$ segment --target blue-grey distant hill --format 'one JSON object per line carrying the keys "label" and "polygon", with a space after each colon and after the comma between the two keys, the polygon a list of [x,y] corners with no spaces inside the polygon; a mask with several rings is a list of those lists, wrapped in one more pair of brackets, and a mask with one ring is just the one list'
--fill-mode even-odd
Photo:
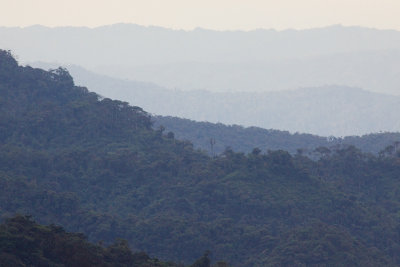
{"label": "blue-grey distant hill", "polygon": [[195,147],[206,151],[211,155],[218,155],[230,148],[234,150],[246,153],[250,153],[256,148],[260,149],[263,153],[269,150],[284,150],[294,154],[300,153],[312,156],[318,148],[322,147],[331,148],[351,146],[355,146],[365,152],[376,154],[381,153],[386,148],[400,142],[400,132],[391,132],[369,134],[361,136],[347,136],[342,138],[324,137],[310,134],[300,133],[292,133],[271,129],[265,129],[257,127],[245,127],[237,125],[225,125],[220,123],[200,122],[176,117],[164,116],[153,117],[154,123],[154,128],[159,129],[164,127],[165,133],[173,132],[175,137],[183,140],[187,140],[193,143]]}
{"label": "blue-grey distant hill", "polygon": [[[173,116],[200,121],[206,121],[215,123],[234,124],[245,126],[255,126],[267,129],[285,130],[291,132],[310,133],[325,136],[336,136],[361,135],[382,132],[400,132],[400,122],[397,117],[400,112],[400,97],[369,92],[361,89],[343,86],[328,86],[276,92],[213,92],[202,90],[190,91],[172,90],[150,83],[117,79],[94,73],[77,66],[67,66],[78,85],[85,85],[103,96],[122,100],[141,107],[154,114],[166,116]],[[57,66],[43,63],[31,63],[34,65],[46,68],[53,68]]]}
{"label": "blue-grey distant hill", "polygon": [[378,51],[356,51],[298,58],[286,58],[271,60],[236,62],[214,62],[210,63],[198,62],[182,62],[171,64],[157,64],[142,66],[101,66],[93,69],[97,72],[118,78],[150,81],[172,89],[191,90],[230,91],[278,91],[294,89],[301,87],[317,87],[332,84],[337,84],[363,88],[369,91],[400,95],[400,50],[380,50]]}
{"label": "blue-grey distant hill", "polygon": [[51,28],[40,26],[21,28],[0,27],[0,49],[10,49],[26,62],[33,61],[59,62],[63,64],[76,64],[110,76],[152,82],[168,88],[186,90],[201,89],[213,91],[269,91],[307,87],[317,87],[328,84],[340,84],[383,93],[398,94],[400,81],[400,32],[392,30],[380,30],[358,27],[333,26],[306,30],[290,30],[218,31],[199,29],[190,31],[174,30],[158,27],[147,27],[131,24],[117,24],[97,28],[71,27],[61,27]]}

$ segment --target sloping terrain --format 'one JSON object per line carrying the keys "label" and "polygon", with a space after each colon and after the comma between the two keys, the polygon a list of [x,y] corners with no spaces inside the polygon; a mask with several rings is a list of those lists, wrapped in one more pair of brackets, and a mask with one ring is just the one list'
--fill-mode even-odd
{"label": "sloping terrain", "polygon": [[255,148],[265,152],[269,150],[284,150],[294,154],[299,152],[310,155],[314,153],[317,148],[322,146],[332,148],[345,145],[353,145],[368,153],[378,154],[386,147],[400,141],[400,133],[396,132],[390,133],[378,133],[359,136],[348,136],[339,138],[333,137],[325,137],[309,134],[295,133],[293,134],[286,131],[282,131],[271,129],[265,129],[257,127],[245,127],[237,125],[225,125],[220,123],[200,122],[176,117],[164,116],[153,116],[154,123],[153,128],[158,129],[163,126],[166,132],[173,132],[176,138],[183,140],[188,140],[193,143],[195,147],[207,151],[210,155],[221,154],[228,146],[235,151],[249,153]]}
{"label": "sloping terrain", "polygon": [[293,89],[301,87],[317,87],[334,84],[360,88],[374,92],[399,95],[400,32],[393,30],[381,30],[359,27],[348,27],[337,25],[321,28],[302,30],[288,30],[218,31],[199,29],[189,31],[175,30],[159,27],[147,27],[131,24],[115,24],[96,28],[74,27],[57,27],[51,28],[38,25],[24,28],[14,27],[0,27],[0,48],[13,50],[24,62],[31,61],[62,62],[59,64],[76,64],[91,70],[119,78],[150,82],[172,89],[188,90],[231,91],[273,91]]}
{"label": "sloping terrain", "polygon": [[46,226],[38,225],[29,216],[18,216],[8,219],[5,223],[0,225],[0,258],[1,266],[6,267],[45,266],[55,266],[59,267],[68,266],[72,266],[91,267],[95,266],[108,267],[114,266],[139,267],[176,267],[181,266],[170,262],[162,262],[157,259],[152,259],[143,252],[132,253],[125,240],[120,240],[107,247],[96,244],[89,243],[82,233],[68,233],[62,227],[53,225]]}
{"label": "sloping terrain", "polygon": [[[68,67],[78,85],[84,85],[102,95],[114,99],[118,99],[143,108],[153,114],[164,116],[174,116],[199,121],[206,121],[214,123],[233,124],[249,127],[256,127],[301,133],[310,133],[315,135],[340,137],[352,135],[365,135],[381,132],[400,132],[400,125],[396,117],[400,110],[400,97],[370,92],[357,88],[345,86],[323,86],[276,92],[213,92],[205,90],[190,91],[172,90],[150,83],[117,79],[97,74],[74,65]],[[55,68],[56,65],[37,62],[31,64],[44,68]],[[197,143],[194,138],[190,138],[193,142]]]}
{"label": "sloping terrain", "polygon": [[[335,264],[349,266],[356,262],[366,266],[399,265],[400,246],[398,210],[400,206],[399,182],[400,167],[397,149],[394,145],[378,156],[364,154],[353,147],[344,147],[334,150],[320,147],[318,160],[314,161],[300,154],[293,156],[284,151],[271,151],[264,153],[256,149],[249,154],[239,153],[228,149],[214,159],[194,149],[191,143],[175,139],[173,135],[152,129],[150,116],[140,108],[131,106],[124,102],[104,99],[82,87],[74,86],[73,79],[65,69],[59,69],[49,72],[19,65],[8,51],[0,51],[0,216],[9,217],[15,213],[30,214],[39,222],[60,224],[68,230],[83,232],[93,241],[113,242],[117,237],[126,238],[133,250],[143,250],[160,259],[170,259],[189,263],[200,257],[205,250],[211,250],[213,259],[224,260],[236,266],[272,265],[302,265],[317,266]],[[297,246],[311,248],[299,252]],[[318,232],[309,231],[319,224]],[[288,252],[294,256],[290,258],[284,257]]]}

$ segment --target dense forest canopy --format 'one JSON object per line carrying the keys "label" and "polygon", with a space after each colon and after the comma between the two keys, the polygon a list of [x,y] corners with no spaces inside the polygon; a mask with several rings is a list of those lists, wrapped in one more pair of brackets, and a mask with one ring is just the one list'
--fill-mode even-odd
{"label": "dense forest canopy", "polygon": [[62,227],[54,225],[45,226],[36,224],[29,216],[19,216],[21,215],[6,220],[4,224],[0,225],[0,258],[1,266],[19,267],[30,266],[72,266],[91,267],[96,266],[109,267],[113,266],[140,267],[179,267],[182,266],[171,262],[162,262],[157,259],[151,259],[148,255],[143,252],[132,253],[128,246],[127,242],[123,240],[118,240],[108,247],[101,246],[100,244],[90,244],[82,233],[68,233]]}
{"label": "dense forest canopy", "polygon": [[365,153],[353,146],[342,146],[334,149],[323,147],[316,149],[314,158],[310,158],[301,153],[291,154],[282,150],[264,152],[255,147],[248,155],[228,148],[214,158],[201,151],[195,150],[190,142],[175,139],[174,134],[152,128],[150,115],[140,108],[131,106],[124,102],[104,99],[82,87],[75,86],[72,78],[64,68],[48,72],[19,65],[9,52],[0,50],[0,217],[7,218],[16,214],[29,214],[40,223],[61,225],[68,231],[83,232],[92,241],[103,241],[107,246],[119,238],[125,238],[134,251],[146,251],[152,257],[179,262],[200,264],[209,262],[202,252],[209,250],[211,261],[223,260],[235,266],[394,266],[400,264],[400,224],[398,212],[400,208],[400,157],[397,145],[390,146],[377,155]]}
{"label": "dense forest canopy", "polygon": [[400,132],[373,133],[361,136],[331,137],[324,137],[316,135],[301,133],[292,133],[285,131],[255,127],[245,127],[238,125],[225,125],[221,123],[200,122],[176,117],[166,116],[153,116],[154,128],[164,127],[166,132],[172,131],[178,139],[184,140],[188,140],[194,144],[195,148],[199,148],[206,151],[211,155],[222,153],[227,146],[238,152],[250,153],[256,147],[265,152],[269,150],[285,150],[295,155],[300,149],[304,154],[312,155],[315,149],[322,146],[330,148],[334,148],[340,146],[352,145],[358,147],[364,152],[372,153],[377,155],[384,148],[400,141]]}

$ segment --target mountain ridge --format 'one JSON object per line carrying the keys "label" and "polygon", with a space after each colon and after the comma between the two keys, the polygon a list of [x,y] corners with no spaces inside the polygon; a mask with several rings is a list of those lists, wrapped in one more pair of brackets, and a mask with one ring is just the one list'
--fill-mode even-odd
{"label": "mountain ridge", "polygon": [[211,155],[219,154],[224,152],[226,148],[230,148],[238,152],[250,153],[256,148],[260,149],[263,153],[269,150],[284,150],[294,154],[301,152],[312,156],[319,147],[333,148],[339,146],[352,145],[359,148],[364,152],[377,155],[385,148],[392,145],[400,140],[400,132],[367,134],[360,136],[349,136],[337,138],[332,136],[326,137],[303,133],[292,133],[285,131],[255,127],[245,127],[237,125],[225,125],[220,123],[200,122],[176,117],[166,116],[153,116],[155,130],[162,126],[166,132],[173,132],[176,138],[183,140],[187,140],[193,143],[195,147],[206,151]]}
{"label": "mountain ridge", "polygon": [[[289,51],[286,38],[297,40],[297,46],[291,48],[290,56],[283,56],[289,58],[315,54],[326,54],[357,50],[375,50],[399,48],[400,33],[396,31],[374,30],[364,28],[342,27],[329,27],[313,30],[278,32],[268,31],[238,32],[241,42],[235,44],[231,42],[239,38],[232,36],[236,32],[225,32],[230,39],[225,40],[219,39],[218,34],[224,34],[224,32],[194,31],[185,32],[169,30],[158,27],[156,31],[166,31],[176,34],[183,34],[184,37],[174,36],[173,40],[165,36],[154,36],[157,40],[162,37],[164,41],[161,47],[146,39],[148,35],[152,36],[151,28],[128,24],[123,25],[123,29],[138,30],[136,34],[145,34],[141,37],[137,35],[134,43],[128,38],[131,34],[121,31],[121,27],[114,25],[94,29],[84,28],[85,34],[78,32],[79,28],[70,27],[62,28],[62,35],[58,36],[58,40],[64,40],[69,49],[61,49],[67,54],[55,56],[54,52],[61,52],[60,48],[47,47],[46,40],[53,40],[57,33],[57,27],[53,28],[44,27],[34,28],[34,30],[45,30],[56,34],[51,36],[41,35],[40,31],[33,36],[29,34],[29,28],[22,28],[11,34],[13,28],[0,27],[0,32],[3,36],[0,45],[4,48],[12,49],[27,60],[31,61],[35,60],[21,44],[15,41],[30,38],[32,51],[40,51],[45,48],[48,52],[47,56],[36,57],[36,60],[47,60],[51,58],[67,63],[73,63],[85,66],[88,64],[81,64],[85,58],[92,56],[94,51],[108,51],[103,48],[99,49],[99,45],[96,41],[106,37],[110,38],[110,29],[115,28],[115,42],[118,38],[121,53],[130,58],[134,55],[136,60],[131,62],[138,65],[151,61],[155,57],[148,54],[144,57],[139,55],[148,49],[164,49],[168,47],[173,48],[169,43],[174,44],[178,41],[187,38],[186,43],[177,46],[172,50],[175,57],[174,63],[197,58],[200,62],[208,61],[217,62],[219,58],[232,62],[234,58],[245,58],[260,59],[260,57],[267,59],[272,56],[275,49],[286,49],[282,56]],[[114,62],[118,62],[122,55],[113,50],[115,46],[111,39],[103,43],[109,45],[109,54],[100,53],[98,59],[91,57],[92,65],[106,64],[110,65],[111,56],[116,55]],[[197,55],[180,52],[175,49],[183,46],[191,47],[197,43]],[[82,42],[89,44],[77,49],[75,43],[77,37],[81,38]],[[199,39],[190,39],[190,34],[212,34],[208,36],[203,36]],[[169,58],[158,53],[157,63],[168,62],[163,60]],[[378,34],[381,41],[379,44],[365,41],[377,38],[374,34]],[[241,49],[252,47],[251,54],[244,55]],[[86,53],[86,57],[81,55],[80,51],[86,50],[91,47],[92,53]],[[65,58],[73,57],[75,52],[79,56],[72,60],[65,60]],[[311,37],[303,34],[312,34],[317,33],[319,37]],[[335,34],[346,36],[347,40],[338,38]],[[336,45],[329,41],[330,37],[337,40]],[[136,53],[135,47],[144,51]],[[275,36],[265,36],[266,32]],[[215,51],[224,51],[224,53],[215,53]],[[147,49],[143,44],[148,42]],[[248,34],[250,38],[242,38]],[[296,36],[297,32],[304,35]],[[311,46],[305,44],[311,41]],[[212,50],[209,44],[214,44]],[[354,38],[355,34],[361,38]],[[275,35],[281,38],[276,40]],[[95,32],[102,33],[97,36]],[[25,37],[23,32],[28,32]],[[74,35],[68,35],[71,31]],[[200,52],[205,49],[206,53]],[[43,46],[40,50],[39,44]],[[67,52],[74,50],[74,53]],[[253,34],[255,39],[251,39]],[[313,38],[316,43],[312,43]],[[266,44],[266,47],[260,44]],[[127,50],[130,46],[131,50]]]}
{"label": "mountain ridge", "polygon": [[[111,98],[129,102],[134,105],[140,106],[153,114],[167,116],[174,116],[199,121],[207,121],[213,123],[223,123],[229,125],[242,125],[246,127],[259,127],[267,129],[275,129],[284,131],[316,134],[322,136],[331,136],[342,137],[352,135],[362,135],[381,132],[395,132],[400,131],[400,126],[397,122],[396,115],[399,111],[400,97],[386,94],[370,92],[364,89],[345,86],[327,86],[312,88],[301,88],[294,90],[267,92],[212,92],[204,90],[189,91],[173,90],[151,83],[117,79],[95,73],[72,65],[70,70],[78,84],[83,84],[90,88],[95,88],[98,93]],[[56,65],[51,65],[44,63],[31,63],[35,65],[48,68]]]}
{"label": "mountain ridge", "polygon": [[85,233],[91,241],[103,241],[107,244],[119,237],[127,239],[134,250],[143,250],[160,259],[181,260],[185,263],[193,262],[201,251],[211,250],[215,258],[240,266],[274,266],[283,259],[288,266],[302,265],[317,266],[333,264],[345,266],[392,266],[400,263],[399,227],[398,212],[400,207],[399,156],[398,147],[392,146],[379,155],[366,154],[352,146],[318,149],[318,155],[312,159],[300,153],[293,155],[283,150],[261,152],[258,148],[247,154],[227,149],[220,155],[213,157],[195,149],[191,143],[174,138],[174,134],[152,129],[150,115],[141,108],[124,102],[100,97],[86,88],[75,86],[71,76],[64,68],[48,71],[20,66],[7,50],[0,53],[0,218],[9,217],[14,213],[30,214],[41,223],[62,225],[66,229]]}

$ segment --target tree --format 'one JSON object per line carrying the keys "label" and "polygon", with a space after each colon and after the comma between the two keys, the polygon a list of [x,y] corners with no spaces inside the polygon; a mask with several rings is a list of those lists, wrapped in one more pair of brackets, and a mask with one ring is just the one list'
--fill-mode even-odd
{"label": "tree", "polygon": [[194,262],[191,266],[192,267],[209,267],[211,266],[211,262],[209,258],[210,251],[206,251],[201,258],[200,258]]}

